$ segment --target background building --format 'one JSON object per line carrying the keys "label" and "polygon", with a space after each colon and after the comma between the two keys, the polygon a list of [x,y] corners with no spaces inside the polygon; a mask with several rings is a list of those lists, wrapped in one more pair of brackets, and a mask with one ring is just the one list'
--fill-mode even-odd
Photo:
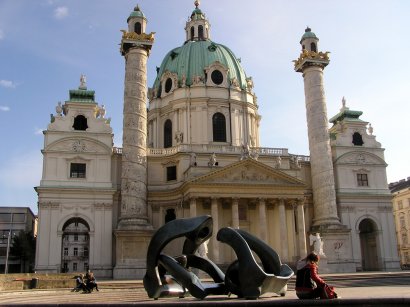
{"label": "background building", "polygon": [[396,229],[396,233],[398,244],[398,251],[400,259],[400,262],[402,269],[410,269],[410,246],[409,242],[410,230],[410,176],[406,179],[403,179],[398,182],[390,183],[389,188],[393,196],[393,212],[395,221]]}
{"label": "background building", "polygon": [[13,238],[19,235],[20,232],[26,232],[30,233],[32,237],[36,237],[37,233],[37,218],[33,213],[29,207],[0,207],[0,273],[5,273],[6,262],[8,265],[7,273],[11,273],[28,272],[28,265],[24,265],[19,259],[14,259],[10,251],[13,244]]}
{"label": "background building", "polygon": [[[376,141],[367,122],[358,119],[362,112],[349,110],[344,100],[340,113],[329,120],[333,125],[329,131],[324,90],[324,69],[329,63],[328,53],[320,52],[316,35],[308,27],[300,40],[301,53],[295,63],[295,71],[303,73],[311,157],[289,153],[287,148],[267,148],[260,145],[259,128],[261,117],[251,77],[246,75],[240,61],[229,48],[212,40],[210,23],[195,0],[195,7],[185,26],[186,40],[167,53],[158,69],[154,84],[147,90],[146,62],[154,40],[154,33],[146,33],[146,17],[137,6],[127,19],[128,29],[122,31],[121,52],[125,59],[123,148],[113,148],[110,120],[105,118],[105,106],[97,104],[82,75],[79,88],[70,91],[69,100],[58,106],[45,132],[43,175],[37,190],[39,198],[39,236],[37,245],[36,268],[37,272],[82,271],[88,266],[99,276],[119,278],[138,278],[145,273],[146,250],[153,232],[169,220],[206,214],[212,215],[214,223],[214,236],[209,243],[209,257],[219,265],[227,265],[235,258],[234,251],[216,240],[216,230],[226,226],[244,229],[258,236],[278,251],[283,262],[293,263],[312,249],[308,236],[319,234],[325,245],[321,269],[330,272],[350,272],[366,270],[390,270],[399,268],[390,195],[387,185],[386,168],[381,144]],[[180,254],[182,244],[178,240],[168,248],[170,253]],[[274,133],[287,133],[285,129]]]}

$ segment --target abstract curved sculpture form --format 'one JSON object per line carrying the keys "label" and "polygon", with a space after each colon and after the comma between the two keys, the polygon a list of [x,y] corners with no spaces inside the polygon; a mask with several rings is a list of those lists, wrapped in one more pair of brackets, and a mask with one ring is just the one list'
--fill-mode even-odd
{"label": "abstract curved sculpture form", "polygon": [[[271,247],[261,240],[245,231],[227,227],[219,230],[217,236],[217,240],[230,245],[235,251],[237,258],[227,269],[225,277],[225,285],[230,292],[235,294],[239,297],[243,297],[247,299],[256,299],[261,295],[268,292],[273,292],[284,296],[287,289],[287,283],[294,273],[292,269],[286,264],[282,264],[278,255]],[[262,262],[262,267],[258,265],[252,253],[253,250]]]}
{"label": "abstract curved sculpture form", "polygon": [[[143,279],[143,283],[149,297],[156,299],[160,297],[173,296],[183,297],[188,289],[190,294],[197,298],[202,299],[210,294],[226,294],[224,283],[224,274],[217,266],[208,259],[197,257],[194,253],[198,247],[212,235],[213,224],[211,216],[201,216],[192,218],[178,219],[169,222],[157,230],[150,242],[147,253],[147,271]],[[166,245],[173,240],[184,236],[186,238],[184,244],[182,256],[173,257],[160,253]],[[214,283],[202,283],[198,277],[188,269],[191,267],[197,268],[205,272],[214,279]]]}
{"label": "abstract curved sculpture form", "polygon": [[[256,237],[242,230],[230,228],[222,228],[217,235],[217,239],[233,248],[237,256],[237,260],[230,264],[225,274],[212,261],[205,257],[201,257],[195,254],[199,246],[211,237],[213,228],[211,216],[201,216],[192,218],[178,219],[169,222],[157,230],[150,242],[147,253],[147,271],[142,281],[149,297],[156,299],[163,297],[173,296],[184,297],[188,291],[195,298],[202,299],[211,294],[220,295],[231,293],[247,299],[256,299],[261,295],[268,292],[274,292],[284,296],[286,292],[288,280],[293,276],[293,272],[287,264],[282,264],[278,255],[271,247]],[[167,244],[173,240],[181,237],[185,237],[181,255],[172,256],[161,253]],[[192,272],[191,267],[206,272],[213,280],[209,283],[203,282]],[[257,263],[252,253],[256,254],[262,263],[262,267]]]}

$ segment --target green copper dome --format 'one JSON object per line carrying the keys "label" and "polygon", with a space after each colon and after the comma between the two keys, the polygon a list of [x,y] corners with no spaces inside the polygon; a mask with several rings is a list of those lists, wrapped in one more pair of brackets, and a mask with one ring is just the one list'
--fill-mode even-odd
{"label": "green copper dome", "polygon": [[186,80],[186,85],[188,86],[192,85],[192,78],[195,76],[199,76],[205,79],[205,68],[216,62],[221,63],[225,68],[229,69],[228,76],[229,80],[236,79],[241,89],[246,89],[246,75],[240,63],[231,50],[223,45],[215,43],[210,40],[204,40],[202,41],[188,41],[182,46],[171,50],[165,57],[160,67],[153,87],[157,89],[159,88],[161,77],[167,71],[178,74],[178,80],[180,83],[185,74]]}
{"label": "green copper dome", "polygon": [[303,40],[309,38],[313,38],[318,39],[316,35],[314,34],[316,33],[311,32],[311,30],[308,26],[305,30],[305,32],[301,38],[300,44]]}
{"label": "green copper dome", "polygon": [[127,20],[127,22],[128,22],[130,18],[137,17],[143,18],[146,19],[145,15],[144,14],[140,9],[138,5],[134,8],[134,11],[132,12],[131,13]]}

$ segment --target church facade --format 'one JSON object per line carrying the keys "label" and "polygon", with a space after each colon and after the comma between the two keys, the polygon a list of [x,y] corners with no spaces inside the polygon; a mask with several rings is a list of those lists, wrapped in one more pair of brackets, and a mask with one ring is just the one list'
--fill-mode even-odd
{"label": "church facade", "polygon": [[[154,39],[154,33],[146,33],[146,17],[137,5],[127,19],[128,29],[122,31],[121,53],[125,60],[123,148],[113,147],[113,135],[109,119],[105,119],[105,106],[97,103],[83,75],[78,89],[70,90],[68,102],[58,105],[44,134],[43,175],[38,188],[39,222],[35,271],[40,272],[71,272],[92,269],[98,277],[117,278],[141,278],[145,272],[146,253],[150,238],[155,230],[170,220],[208,214],[213,217],[214,234],[208,243],[208,257],[221,266],[231,263],[235,258],[234,251],[216,240],[216,230],[227,226],[244,229],[264,240],[277,251],[283,262],[291,264],[321,243],[322,269],[328,272],[351,272],[367,270],[393,270],[399,267],[390,192],[387,183],[384,150],[376,140],[369,123],[360,119],[362,112],[350,110],[343,99],[341,111],[329,120],[332,126],[328,128],[323,78],[324,69],[329,63],[328,53],[319,51],[317,36],[307,27],[300,42],[302,51],[295,63],[295,71],[302,73],[305,90],[310,156],[292,154],[285,148],[267,148],[260,144],[259,134],[260,114],[251,76],[247,76],[239,61],[228,47],[212,41],[209,21],[195,0],[195,8],[186,24],[186,42],[169,51],[158,70],[154,84],[148,90],[146,65]],[[181,252],[181,242],[177,240],[168,248],[176,255]]]}

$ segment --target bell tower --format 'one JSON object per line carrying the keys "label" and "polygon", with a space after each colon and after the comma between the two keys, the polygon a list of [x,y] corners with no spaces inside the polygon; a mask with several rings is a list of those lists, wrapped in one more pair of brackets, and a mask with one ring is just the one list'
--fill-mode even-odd
{"label": "bell tower", "polygon": [[123,112],[123,143],[121,177],[121,189],[119,221],[115,232],[116,244],[116,265],[114,271],[114,278],[142,277],[145,272],[145,253],[153,228],[149,221],[147,199],[147,118],[146,102],[147,92],[147,60],[154,41],[154,33],[146,34],[145,31],[147,20],[138,5],[127,19],[128,31],[122,29],[121,52],[125,59],[124,105]]}

